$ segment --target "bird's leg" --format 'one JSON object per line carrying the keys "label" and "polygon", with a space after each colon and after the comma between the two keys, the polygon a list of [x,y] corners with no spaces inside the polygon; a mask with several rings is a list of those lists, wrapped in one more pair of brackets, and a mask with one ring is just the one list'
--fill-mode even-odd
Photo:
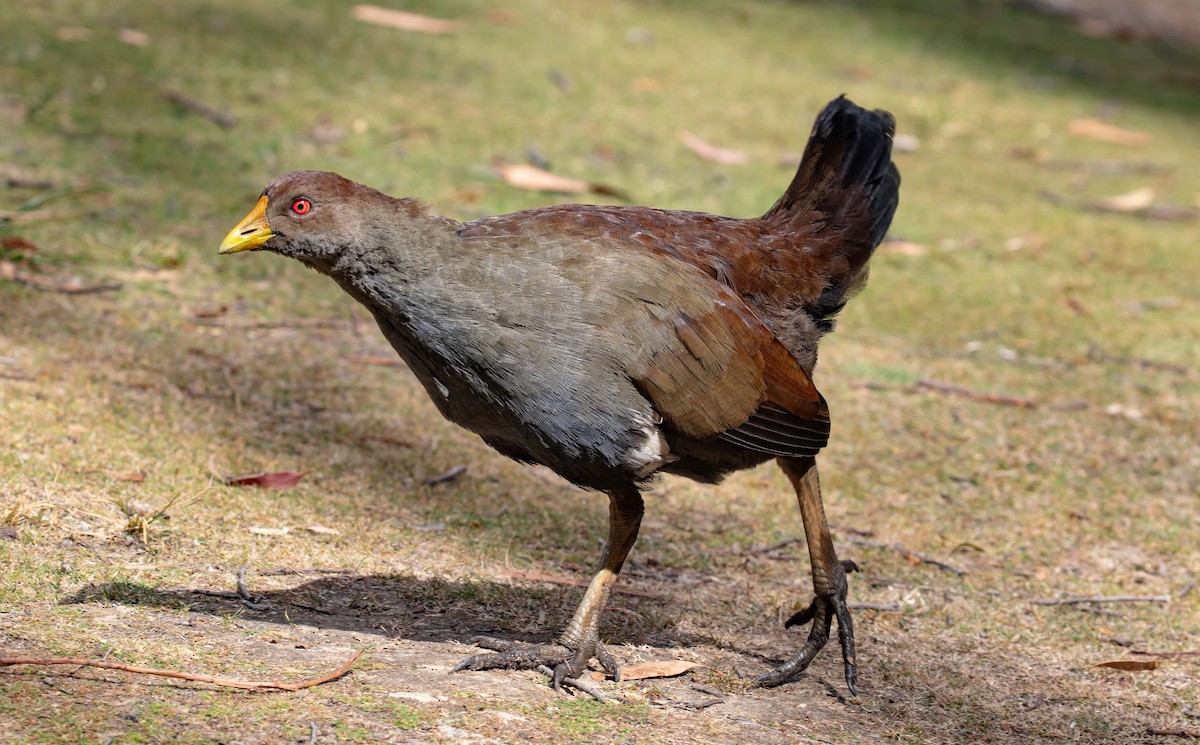
{"label": "bird's leg", "polygon": [[610,527],[602,565],[592,580],[572,619],[555,644],[520,644],[509,641],[483,637],[472,640],[477,646],[497,650],[496,654],[475,655],[462,661],[454,670],[479,670],[499,668],[532,668],[542,665],[553,666],[553,685],[557,690],[565,678],[574,678],[582,674],[593,657],[599,660],[604,670],[619,681],[620,671],[616,661],[599,641],[599,623],[609,595],[623,564],[637,537],[643,513],[643,501],[638,489],[632,488],[610,493]]}
{"label": "bird's leg", "polygon": [[779,458],[778,462],[796,490],[810,554],[815,597],[809,606],[793,615],[786,623],[786,627],[812,622],[808,638],[800,650],[778,668],[757,678],[755,682],[764,687],[776,686],[791,680],[805,670],[828,640],[832,621],[836,617],[844,662],[845,678],[850,694],[856,695],[856,663],[852,619],[846,604],[847,586],[847,573],[859,569],[853,561],[838,561],[824,512],[815,458]]}

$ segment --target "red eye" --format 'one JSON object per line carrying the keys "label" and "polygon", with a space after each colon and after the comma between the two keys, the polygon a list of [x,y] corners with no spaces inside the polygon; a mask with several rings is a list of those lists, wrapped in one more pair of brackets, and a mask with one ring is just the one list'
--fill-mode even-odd
{"label": "red eye", "polygon": [[312,206],[310,201],[305,198],[296,198],[291,205],[291,210],[298,215],[304,215],[311,211]]}

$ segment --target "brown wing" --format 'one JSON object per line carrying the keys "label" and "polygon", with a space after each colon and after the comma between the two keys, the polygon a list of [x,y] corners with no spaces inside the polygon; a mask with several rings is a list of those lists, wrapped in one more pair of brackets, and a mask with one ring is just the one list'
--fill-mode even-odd
{"label": "brown wing", "polygon": [[829,441],[829,416],[825,402],[806,372],[774,336],[729,289],[687,264],[659,256],[654,264],[668,268],[670,273],[639,287],[638,296],[651,318],[665,333],[640,335],[657,340],[626,371],[664,419],[664,428],[697,439],[715,438],[752,451],[789,456],[813,455]]}

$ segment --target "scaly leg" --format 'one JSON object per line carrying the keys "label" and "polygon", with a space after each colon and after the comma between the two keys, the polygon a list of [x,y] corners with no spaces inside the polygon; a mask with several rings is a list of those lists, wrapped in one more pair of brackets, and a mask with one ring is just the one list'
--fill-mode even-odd
{"label": "scaly leg", "polygon": [[631,487],[625,490],[610,492],[610,518],[609,535],[601,568],[592,580],[572,619],[555,644],[524,644],[487,637],[479,637],[472,640],[479,647],[495,650],[496,654],[478,654],[464,660],[453,670],[527,669],[545,665],[554,667],[553,686],[559,690],[563,679],[579,677],[593,657],[597,658],[605,671],[618,680],[621,672],[614,658],[599,641],[599,623],[609,595],[623,564],[637,537],[643,513],[643,501],[638,489]]}
{"label": "scaly leg", "polygon": [[856,663],[852,619],[846,604],[847,586],[847,573],[859,570],[853,561],[838,561],[824,513],[815,458],[779,458],[778,463],[795,488],[808,544],[816,597],[808,607],[792,616],[786,623],[786,627],[812,622],[808,639],[798,652],[778,668],[757,678],[755,682],[764,687],[776,686],[791,680],[805,670],[828,640],[832,621],[836,616],[844,663],[846,684],[851,694],[856,695]]}

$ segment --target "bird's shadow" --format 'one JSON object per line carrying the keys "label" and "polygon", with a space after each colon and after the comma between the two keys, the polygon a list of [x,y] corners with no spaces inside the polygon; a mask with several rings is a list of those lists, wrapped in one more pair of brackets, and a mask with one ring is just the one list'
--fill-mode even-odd
{"label": "bird's shadow", "polygon": [[[98,603],[187,611],[285,625],[304,625],[319,629],[378,635],[384,639],[467,644],[478,635],[530,643],[552,642],[568,620],[583,590],[576,587],[519,586],[492,581],[431,578],[407,574],[361,575],[339,570],[276,570],[271,574],[321,574],[288,588],[241,594],[237,591],[200,588],[157,588],[136,582],[122,581],[89,584],[59,602],[64,605]],[[717,648],[773,665],[782,661],[732,641],[678,630],[669,598],[628,596],[611,603],[602,623],[602,636],[612,644],[648,644],[669,650],[701,646]]]}

